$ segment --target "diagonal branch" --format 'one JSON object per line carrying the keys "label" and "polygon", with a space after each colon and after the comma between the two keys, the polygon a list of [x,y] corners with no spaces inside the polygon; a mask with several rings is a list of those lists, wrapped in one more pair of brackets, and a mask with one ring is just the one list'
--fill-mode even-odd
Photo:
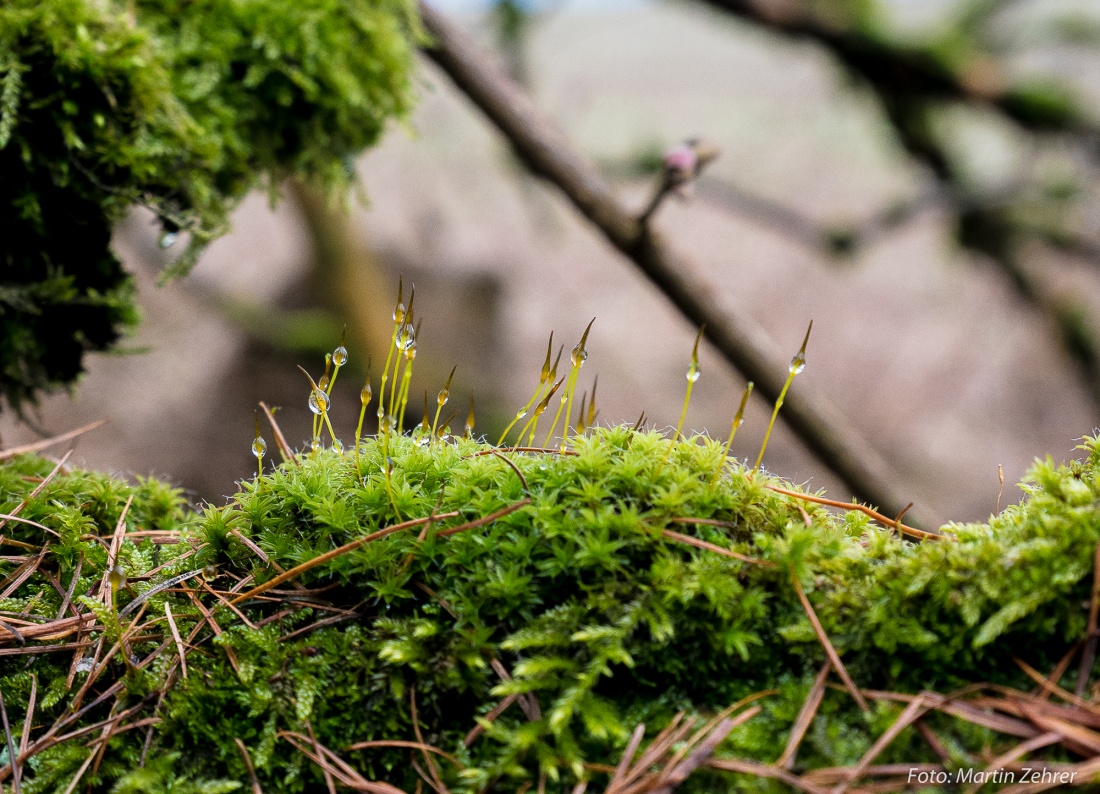
{"label": "diagonal branch", "polygon": [[[757,391],[770,400],[777,399],[787,374],[787,359],[754,320],[719,305],[717,289],[689,260],[672,252],[657,233],[637,219],[620,201],[593,165],[573,150],[561,132],[539,113],[530,97],[497,66],[470,37],[433,8],[421,2],[420,11],[425,28],[434,40],[424,51],[504,135],[531,171],[557,186],[573,205],[651,280],[694,326],[706,325],[706,337],[736,369],[757,384]],[[828,401],[801,390],[787,395],[782,418],[817,458],[842,479],[858,498],[874,503],[889,514],[896,514],[911,501],[899,494],[882,457]]]}

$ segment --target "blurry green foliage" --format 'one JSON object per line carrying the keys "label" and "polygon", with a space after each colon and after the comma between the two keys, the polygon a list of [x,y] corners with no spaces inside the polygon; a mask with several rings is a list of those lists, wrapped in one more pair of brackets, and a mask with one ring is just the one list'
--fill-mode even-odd
{"label": "blurry green foliage", "polygon": [[282,179],[295,174],[333,191],[351,179],[350,158],[377,141],[388,119],[405,115],[412,102],[410,74],[417,23],[408,0],[213,0],[201,3],[173,0],[8,0],[0,5],[0,396],[18,411],[46,390],[71,384],[81,371],[84,352],[107,349],[136,319],[133,285],[108,247],[112,223],[131,205],[145,205],[157,213],[167,233],[186,232],[190,243],[169,272],[185,273],[205,244],[227,229],[229,212],[246,192],[258,186],[274,192]]}
{"label": "blurry green foliage", "polygon": [[[515,455],[529,490],[506,463],[473,440],[427,447],[408,437],[364,441],[360,476],[352,455],[323,450],[247,483],[227,506],[190,514],[174,490],[151,480],[132,486],[99,474],[59,474],[31,499],[27,497],[52,464],[28,455],[0,468],[0,512],[10,513],[27,498],[20,516],[50,528],[10,522],[9,538],[49,549],[36,573],[0,604],[0,613],[56,619],[62,598],[46,574],[68,588],[80,559],[80,609],[92,603],[106,563],[105,541],[131,495],[130,529],[185,529],[184,543],[155,547],[146,535],[126,539],[119,554],[132,586],[118,592],[118,609],[175,574],[215,565],[212,588],[248,587],[398,520],[457,510],[459,515],[364,544],[301,575],[297,581],[337,607],[357,610],[351,618],[317,609],[286,586],[240,605],[256,629],[191,583],[223,630],[216,639],[193,602],[178,591],[155,591],[129,649],[140,670],[115,656],[88,698],[118,679],[126,683],[114,710],[145,704],[132,720],[156,714],[146,768],[140,769],[145,730],[117,732],[96,772],[85,777],[91,791],[226,791],[249,780],[235,738],[245,742],[267,794],[324,790],[320,771],[278,733],[313,734],[363,774],[413,791],[417,781],[407,748],[345,749],[364,740],[415,740],[410,704],[414,690],[425,741],[455,755],[462,769],[442,760],[441,773],[451,791],[520,790],[546,774],[548,791],[570,791],[579,775],[604,780],[585,763],[615,763],[638,721],[651,737],[679,710],[706,716],[747,695],[774,688],[761,713],[734,731],[717,755],[774,762],[825,655],[790,584],[796,574],[857,684],[870,689],[947,691],[974,681],[1027,687],[1014,655],[1045,671],[1085,635],[1094,551],[1100,538],[1100,443],[1090,438],[1087,461],[1064,466],[1038,461],[1026,481],[1027,499],[984,524],[948,526],[956,540],[912,545],[856,513],[840,517],[808,504],[809,527],[796,502],[765,487],[779,481],[724,462],[721,445],[704,439],[676,442],[619,426],[576,440],[575,455]],[[862,714],[845,692],[830,689],[798,755],[800,769],[854,763],[898,715],[899,706],[880,702]],[[0,680],[17,744],[34,674],[39,688],[36,726],[48,726],[63,713],[89,673],[64,686],[73,657],[67,652],[0,657]],[[25,770],[23,792],[58,791],[67,784],[90,752],[77,740],[43,750]],[[1014,741],[942,713],[928,720],[957,763],[969,764]],[[782,784],[700,770],[682,791],[783,791]],[[476,721],[512,692],[537,697],[542,716],[532,720],[513,704],[468,749],[461,741]],[[184,638],[195,632],[187,679],[176,678],[159,698],[177,658],[163,619],[168,604]],[[939,761],[910,727],[875,762]],[[667,527],[773,565],[749,564],[661,536]],[[493,522],[447,536],[442,532],[529,496],[531,503]],[[112,698],[65,730],[106,719]],[[393,460],[391,497],[381,465],[387,452]],[[258,546],[274,564],[265,564],[240,536]],[[504,681],[491,667],[496,659],[512,674]],[[716,519],[721,525],[684,523],[684,518]],[[123,631],[135,617],[133,610],[117,619]]]}

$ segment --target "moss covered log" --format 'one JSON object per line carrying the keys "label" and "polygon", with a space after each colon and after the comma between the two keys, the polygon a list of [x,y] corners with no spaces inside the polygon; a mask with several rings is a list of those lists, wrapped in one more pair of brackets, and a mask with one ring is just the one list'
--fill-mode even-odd
{"label": "moss covered log", "polygon": [[205,244],[227,229],[229,213],[250,188],[274,189],[286,176],[298,175],[327,189],[341,189],[350,178],[349,159],[377,141],[388,119],[404,116],[413,102],[410,81],[416,23],[411,4],[403,0],[218,0],[200,3],[164,0],[12,0],[0,4],[0,396],[17,410],[50,389],[71,385],[82,370],[84,352],[108,349],[136,320],[132,283],[109,248],[111,225],[131,205],[151,207],[163,225],[165,246],[182,232],[189,245],[174,264],[174,272],[185,272]]}
{"label": "moss covered log", "polygon": [[[810,781],[815,770],[855,763],[899,715],[905,695],[970,686],[1029,688],[1032,683],[1014,657],[1047,674],[1086,635],[1095,551],[1100,540],[1100,443],[1089,438],[1083,463],[1037,462],[1025,484],[1027,499],[984,524],[949,525],[945,539],[914,544],[856,512],[840,514],[771,489],[791,485],[724,459],[722,445],[703,438],[673,442],[656,434],[612,426],[572,440],[569,452],[508,452],[467,439],[450,442],[398,435],[363,441],[359,458],[327,449],[300,456],[247,483],[227,506],[192,512],[176,491],[156,481],[125,482],[23,455],[0,468],[3,552],[0,610],[0,685],[26,792],[61,791],[79,774],[85,791],[248,791],[253,778],[266,793],[325,790],[324,769],[310,758],[335,754],[365,779],[416,791],[419,769],[453,791],[571,791],[580,779],[601,791],[638,723],[647,726],[643,746],[682,712],[703,719],[748,696],[759,708],[718,746],[714,758],[770,764],[779,758],[826,653],[797,594],[800,588],[870,707],[864,712],[833,675],[792,767]],[[976,766],[1030,734],[987,720],[972,721],[940,710],[923,718],[947,757],[909,726],[874,762]],[[701,767],[681,791],[789,790],[781,780]],[[1047,750],[1050,764],[1076,760],[1064,747]],[[0,777],[11,784],[10,756],[4,751]],[[434,772],[416,744],[431,745]],[[35,704],[27,737],[22,726],[32,698]],[[1060,683],[1074,687],[1076,663]]]}

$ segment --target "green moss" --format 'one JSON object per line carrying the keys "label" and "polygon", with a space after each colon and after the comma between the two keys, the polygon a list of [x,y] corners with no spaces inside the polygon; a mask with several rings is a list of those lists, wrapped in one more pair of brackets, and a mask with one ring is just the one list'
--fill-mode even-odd
{"label": "green moss", "polygon": [[291,4],[269,0],[219,0],[197,3],[174,0],[14,0],[0,5],[0,234],[0,396],[17,409],[49,389],[71,384],[81,371],[84,352],[108,349],[135,321],[133,286],[109,248],[111,225],[132,204],[153,208],[168,232],[188,232],[191,245],[178,258],[171,272],[185,272],[206,243],[226,230],[229,212],[248,190],[259,187],[273,191],[286,176],[297,175],[328,189],[342,188],[349,180],[348,159],[377,141],[388,119],[405,115],[412,102],[409,78],[415,23],[408,0],[302,0]]}
{"label": "green moss", "polygon": [[[116,734],[91,780],[94,790],[229,790],[222,781],[249,781],[235,738],[248,747],[265,792],[309,791],[323,784],[318,769],[279,732],[309,732],[367,777],[413,790],[417,779],[406,749],[345,750],[355,741],[415,739],[410,705],[414,692],[425,741],[455,755],[465,769],[440,765],[452,791],[511,790],[547,774],[548,790],[568,791],[588,763],[615,763],[636,723],[645,721],[651,735],[680,710],[706,716],[747,695],[774,688],[761,713],[733,732],[718,754],[770,762],[779,756],[810,683],[826,658],[790,583],[794,570],[854,679],[865,689],[945,692],[974,681],[1026,687],[1013,655],[1044,671],[1085,634],[1093,555],[1100,538],[1100,444],[1087,441],[1088,460],[1065,467],[1038,461],[1028,478],[1026,501],[983,524],[948,526],[956,541],[909,543],[859,517],[839,517],[807,503],[810,527],[795,501],[766,487],[779,481],[723,463],[721,445],[705,439],[673,442],[619,426],[575,440],[574,454],[513,454],[528,488],[504,461],[473,440],[428,447],[407,436],[390,439],[393,500],[387,494],[379,441],[363,442],[361,477],[351,456],[324,451],[245,484],[229,505],[197,514],[185,510],[177,492],[151,480],[132,486],[84,471],[57,475],[19,514],[54,531],[12,522],[2,532],[16,541],[49,546],[41,567],[0,608],[55,619],[61,598],[47,572],[65,589],[82,559],[77,593],[94,601],[108,555],[104,545],[129,497],[128,530],[181,529],[184,542],[156,547],[146,534],[123,542],[119,556],[132,584],[117,594],[123,632],[138,612],[124,606],[153,585],[135,578],[161,564],[152,581],[213,565],[213,588],[240,592],[397,521],[453,512],[458,514],[366,543],[302,573],[294,580],[317,595],[296,594],[287,583],[240,605],[254,629],[209,595],[201,596],[222,630],[217,639],[185,593],[164,589],[147,599],[142,629],[129,645],[133,660],[154,659],[137,671],[115,656],[84,702],[116,680],[126,682],[116,710],[144,704],[131,720],[158,714],[148,750],[156,762],[139,771],[145,730]],[[899,706],[879,702],[862,714],[845,692],[829,690],[799,754],[800,768],[853,764],[899,713]],[[87,673],[63,687],[73,656],[68,652],[0,657],[0,682],[12,721],[20,725],[35,674],[40,700],[32,740],[63,713]],[[23,791],[56,791],[87,758],[88,749],[69,741],[39,753],[25,772]],[[1001,741],[991,732],[943,714],[930,723],[961,764]],[[24,456],[0,469],[0,512],[12,513],[51,465]],[[513,704],[467,749],[461,740],[493,706],[512,693],[536,698],[542,717],[533,720]],[[159,698],[178,656],[163,619],[168,604],[185,639],[197,629],[185,681],[175,673],[163,699]],[[763,790],[771,784],[710,771],[690,777],[685,790]],[[881,763],[937,760],[910,728],[878,759]],[[663,529],[691,535],[767,564],[750,564],[668,538]],[[530,502],[491,522],[448,535],[446,531],[530,498]],[[110,699],[66,729],[107,718]],[[492,668],[495,659],[511,674],[506,682]],[[683,523],[680,518],[713,519],[721,524]],[[261,560],[243,536],[270,558]]]}

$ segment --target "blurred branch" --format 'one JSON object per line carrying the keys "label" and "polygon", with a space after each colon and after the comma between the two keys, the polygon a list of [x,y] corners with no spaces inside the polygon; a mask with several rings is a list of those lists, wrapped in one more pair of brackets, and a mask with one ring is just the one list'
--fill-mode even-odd
{"label": "blurred branch", "polygon": [[[973,198],[953,160],[932,115],[944,101],[956,101],[993,108],[1032,133],[1055,132],[1074,135],[1093,144],[1099,133],[1064,95],[1051,88],[1041,91],[1011,88],[995,62],[977,51],[956,59],[964,67],[951,69],[930,50],[893,42],[870,26],[822,18],[803,0],[704,0],[711,5],[779,33],[796,38],[806,38],[819,43],[872,90],[905,150],[931,171],[956,214],[957,240],[966,249],[982,254],[999,267],[1020,296],[1046,317],[1081,374],[1093,401],[1100,406],[1100,338],[1086,305],[1074,296],[1053,294],[1042,275],[1025,261],[1021,245],[1035,235],[1010,212],[1009,198],[1018,188],[997,192],[999,196]],[[978,0],[974,7],[979,17],[1005,4]]]}
{"label": "blurred branch", "polygon": [[[421,3],[420,14],[433,42],[425,52],[499,129],[531,171],[557,186],[572,203],[673,302],[693,325],[706,325],[706,336],[729,362],[757,384],[757,391],[773,401],[778,395],[787,374],[787,359],[754,321],[722,307],[716,297],[720,292],[688,259],[674,254],[657,234],[625,208],[593,165],[573,150],[561,132],[539,112],[531,99],[493,63],[470,37],[430,6]],[[787,395],[782,417],[820,461],[839,476],[858,497],[880,506],[886,513],[897,514],[910,501],[899,493],[880,455],[829,402],[800,390]]]}
{"label": "blurred branch", "polygon": [[891,100],[901,107],[915,101],[922,103],[932,100],[956,100],[988,106],[1027,129],[1098,133],[1067,97],[1054,97],[1010,85],[1006,75],[988,58],[976,53],[969,59],[960,59],[963,67],[953,68],[931,50],[892,41],[869,25],[838,23],[835,17],[825,18],[801,0],[702,0],[707,4],[786,36],[809,39],[824,46],[853,73],[861,77],[884,101]]}
{"label": "blurred branch", "polygon": [[756,194],[723,180],[705,179],[699,182],[700,195],[811,249],[837,257],[850,256],[878,242],[887,235],[898,230],[928,211],[946,205],[944,191],[936,184],[914,197],[897,202],[860,221],[849,224],[833,224],[821,223],[792,208]]}

